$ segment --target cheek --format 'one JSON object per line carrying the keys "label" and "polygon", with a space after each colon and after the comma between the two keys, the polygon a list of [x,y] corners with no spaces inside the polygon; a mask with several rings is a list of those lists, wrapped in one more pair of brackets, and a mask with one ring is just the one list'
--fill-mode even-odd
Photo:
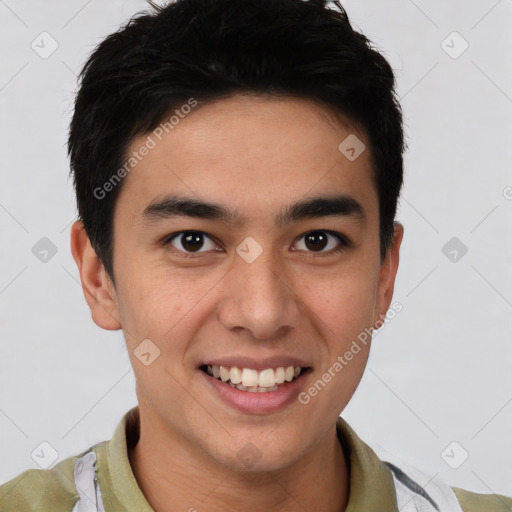
{"label": "cheek", "polygon": [[333,404],[336,413],[344,409],[355,391],[363,375],[368,359],[371,343],[371,328],[375,303],[374,296],[374,285],[372,279],[363,279],[354,272],[350,277],[339,275],[337,279],[331,279],[322,286],[318,280],[315,285],[308,283],[306,295],[309,315],[324,342],[318,348],[326,350],[315,379],[302,399],[316,405],[319,414],[327,416],[333,413]]}
{"label": "cheek", "polygon": [[201,310],[201,301],[215,286],[219,276],[200,277],[196,274],[183,272],[179,274],[166,275],[165,269],[155,268],[145,265],[145,271],[141,271],[134,268],[123,276],[125,284],[118,298],[119,311],[127,340],[132,347],[143,339],[148,338],[154,341],[162,351],[169,353],[179,349],[180,340],[187,340],[189,336],[197,326],[195,319]]}
{"label": "cheek", "polygon": [[302,297],[307,309],[313,313],[312,318],[317,318],[319,326],[325,334],[327,339],[332,339],[338,345],[342,346],[353,339],[357,338],[358,334],[372,323],[375,300],[375,277],[368,271],[359,271],[355,269],[350,269],[333,276],[311,277],[305,281],[303,277]]}

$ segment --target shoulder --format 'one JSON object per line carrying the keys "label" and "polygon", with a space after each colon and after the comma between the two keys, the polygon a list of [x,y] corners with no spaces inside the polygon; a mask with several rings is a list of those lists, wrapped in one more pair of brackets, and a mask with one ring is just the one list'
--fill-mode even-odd
{"label": "shoulder", "polygon": [[74,482],[74,464],[79,455],[76,455],[63,460],[50,469],[29,469],[0,486],[0,511],[5,512],[71,512],[76,502],[79,498]]}
{"label": "shoulder", "polygon": [[398,510],[415,510],[445,512],[512,512],[512,497],[495,494],[480,494],[463,489],[451,486],[435,477],[431,477],[423,471],[414,466],[406,464],[397,465],[386,460],[386,465],[392,473],[396,491]]}
{"label": "shoulder", "polygon": [[479,494],[460,488],[452,487],[452,489],[460,503],[463,512],[512,512],[512,497],[508,497],[496,494]]}

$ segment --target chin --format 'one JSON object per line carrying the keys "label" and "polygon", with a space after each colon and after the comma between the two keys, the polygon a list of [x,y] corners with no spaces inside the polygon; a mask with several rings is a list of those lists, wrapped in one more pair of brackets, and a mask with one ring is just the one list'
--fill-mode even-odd
{"label": "chin", "polygon": [[[266,473],[279,471],[292,464],[294,460],[298,455],[297,451],[299,447],[289,446],[284,452],[282,445],[278,448],[260,442],[242,441],[236,443],[232,442],[228,445],[224,445],[224,450],[220,451],[218,445],[215,446],[214,451],[210,451],[210,456],[219,464],[232,471],[254,475],[258,473]],[[237,448],[233,450],[235,444]]]}

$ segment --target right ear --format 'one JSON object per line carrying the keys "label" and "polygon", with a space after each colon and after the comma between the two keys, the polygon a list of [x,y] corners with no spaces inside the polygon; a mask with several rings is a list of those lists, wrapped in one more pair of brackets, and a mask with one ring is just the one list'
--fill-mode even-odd
{"label": "right ear", "polygon": [[117,298],[114,285],[105,269],[103,264],[92,247],[87,234],[81,221],[75,221],[71,227],[70,246],[73,257],[78,267],[84,295],[91,312],[93,321],[100,327],[107,330],[118,330],[122,328],[117,303]]}

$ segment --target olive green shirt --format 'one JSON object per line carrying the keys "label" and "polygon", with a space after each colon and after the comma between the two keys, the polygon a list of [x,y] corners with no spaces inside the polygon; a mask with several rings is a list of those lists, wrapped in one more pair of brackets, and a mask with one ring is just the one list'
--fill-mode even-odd
{"label": "olive green shirt", "polygon": [[[28,469],[0,487],[0,512],[104,512],[154,512],[140,489],[132,471],[128,456],[128,449],[137,443],[139,436],[139,411],[137,406],[131,409],[122,417],[111,440],[98,443],[81,453],[61,461],[49,469]],[[398,470],[393,471],[391,465],[379,459],[373,450],[358,437],[345,420],[340,417],[337,422],[338,436],[348,456],[350,476],[350,493],[346,512],[398,512],[439,510],[443,512],[457,512],[457,508],[463,512],[512,512],[512,498],[493,494],[482,495],[445,485],[437,495],[432,494],[432,484],[424,489]],[[438,502],[439,496],[447,496],[444,506]]]}

